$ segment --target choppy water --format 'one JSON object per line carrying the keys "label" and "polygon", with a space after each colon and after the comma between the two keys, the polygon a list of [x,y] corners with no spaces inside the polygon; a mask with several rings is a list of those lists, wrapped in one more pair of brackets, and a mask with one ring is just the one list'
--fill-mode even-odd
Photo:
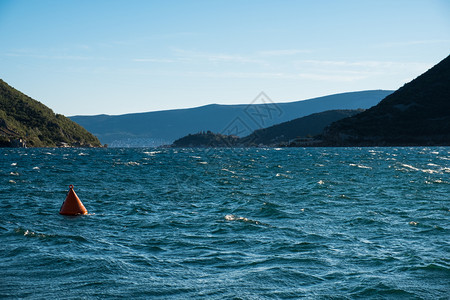
{"label": "choppy water", "polygon": [[[374,299],[450,299],[450,148],[442,148],[371,148],[239,149],[206,150],[179,149],[0,149],[0,298],[150,298],[263,299],[267,298]],[[86,216],[68,217],[58,214],[70,183],[90,213]]]}

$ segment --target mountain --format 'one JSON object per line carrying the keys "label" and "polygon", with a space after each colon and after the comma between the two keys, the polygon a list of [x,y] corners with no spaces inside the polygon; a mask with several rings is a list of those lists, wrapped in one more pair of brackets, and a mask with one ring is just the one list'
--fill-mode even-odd
{"label": "mountain", "polygon": [[16,90],[0,79],[0,147],[22,146],[35,147],[74,146],[89,147],[87,146],[99,147],[101,145],[98,139],[82,127],[64,116],[59,114],[55,114],[50,108]]}
{"label": "mountain", "polygon": [[450,145],[450,55],[426,72],[402,87],[384,99],[377,105],[360,114],[334,123],[324,131],[323,137],[329,145],[348,146],[405,146],[428,145]]}
{"label": "mountain", "polygon": [[332,110],[313,114],[269,127],[268,128],[258,129],[248,136],[241,139],[240,142],[246,145],[277,145],[281,143],[286,143],[298,137],[311,137],[322,133],[325,127],[337,121],[347,117],[353,116],[364,111],[361,109],[356,110]]}
{"label": "mountain", "polygon": [[338,120],[355,115],[363,111],[360,109],[358,110],[334,110],[317,113],[265,128],[257,130],[245,137],[241,138],[231,135],[226,135],[215,133],[210,131],[191,134],[176,140],[171,146],[174,147],[251,147],[263,145],[264,146],[276,146],[282,144],[289,144],[290,141],[300,137],[306,137],[321,134],[325,127]]}
{"label": "mountain", "polygon": [[376,104],[393,91],[377,90],[338,94],[288,103],[273,103],[263,93],[249,105],[222,105],[214,104],[193,108],[119,115],[74,116],[70,118],[96,135],[103,143],[107,143],[113,146],[157,146],[163,144],[169,144],[173,141],[190,133],[210,130],[216,132],[227,135],[236,135],[242,137],[250,134],[255,130],[318,112],[335,109],[366,109]]}

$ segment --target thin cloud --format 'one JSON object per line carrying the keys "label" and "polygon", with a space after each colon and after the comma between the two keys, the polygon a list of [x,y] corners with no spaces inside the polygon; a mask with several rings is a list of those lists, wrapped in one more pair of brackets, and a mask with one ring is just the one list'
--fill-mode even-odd
{"label": "thin cloud", "polygon": [[438,39],[434,40],[421,40],[407,41],[393,42],[377,44],[376,43],[375,47],[386,48],[400,47],[404,47],[418,45],[428,45],[446,43],[450,43],[450,40],[446,39]]}
{"label": "thin cloud", "polygon": [[262,64],[266,64],[265,60],[255,59],[251,57],[237,54],[218,53],[214,53],[191,51],[179,49],[172,49],[175,55],[186,60],[190,61],[197,60],[201,60],[221,63],[219,62],[230,63],[241,63]]}
{"label": "thin cloud", "polygon": [[177,61],[172,59],[168,59],[150,58],[135,58],[137,59],[132,59],[133,62],[141,62],[158,63],[173,63]]}
{"label": "thin cloud", "polygon": [[88,56],[68,55],[46,55],[29,53],[19,52],[7,52],[9,53],[4,53],[3,55],[11,57],[24,57],[40,59],[51,60],[91,60],[95,58],[93,57]]}
{"label": "thin cloud", "polygon": [[291,49],[284,49],[282,50],[273,50],[259,51],[257,54],[260,56],[289,56],[299,54],[309,53],[313,52],[311,50]]}
{"label": "thin cloud", "polygon": [[398,70],[403,69],[421,69],[428,68],[432,66],[432,64],[425,63],[411,62],[404,62],[382,61],[343,61],[321,60],[302,60],[294,62],[298,66],[310,65],[315,66],[341,67],[347,67],[355,68],[353,67],[380,69],[394,69]]}
{"label": "thin cloud", "polygon": [[244,63],[266,65],[266,66],[270,64],[270,62],[266,60],[272,57],[290,56],[298,54],[307,53],[311,53],[311,50],[293,49],[269,50],[259,51],[253,54],[245,55],[240,54],[220,53],[212,53],[195,51],[191,51],[179,49],[173,49],[174,54],[187,60],[199,60],[197,59],[213,62],[236,63]]}
{"label": "thin cloud", "polygon": [[354,73],[353,75],[349,74],[345,75],[343,73],[339,74],[331,74],[311,73],[300,73],[296,75],[300,79],[306,79],[319,81],[346,82],[351,82],[364,79],[368,77],[368,75],[364,73]]}
{"label": "thin cloud", "polygon": [[203,77],[214,78],[224,78],[247,79],[269,79],[273,80],[278,79],[302,80],[306,79],[309,80],[319,81],[338,82],[349,82],[363,79],[368,77],[366,73],[343,74],[324,74],[311,72],[297,73],[269,72],[187,72],[179,75]]}

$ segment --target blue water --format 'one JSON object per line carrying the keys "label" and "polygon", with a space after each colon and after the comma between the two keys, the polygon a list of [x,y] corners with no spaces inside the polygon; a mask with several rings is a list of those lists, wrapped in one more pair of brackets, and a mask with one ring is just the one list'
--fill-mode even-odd
{"label": "blue water", "polygon": [[[75,299],[92,298],[165,299],[171,298],[236,299],[309,298],[332,299],[450,299],[450,147],[432,148],[330,148],[282,149],[0,149],[0,298]],[[60,216],[58,212],[71,183],[90,215],[74,217]]]}

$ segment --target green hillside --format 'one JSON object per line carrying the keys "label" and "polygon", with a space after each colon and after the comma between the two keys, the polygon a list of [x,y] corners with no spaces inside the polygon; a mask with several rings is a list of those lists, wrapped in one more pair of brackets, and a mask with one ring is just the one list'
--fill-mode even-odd
{"label": "green hillside", "polygon": [[377,105],[360,114],[334,123],[324,131],[324,138],[328,144],[340,146],[408,146],[431,145],[450,145],[450,55],[426,72],[385,98]]}
{"label": "green hillside", "polygon": [[41,103],[27,96],[10,86],[0,79],[0,147],[11,147],[21,139],[25,142],[27,147],[53,147],[65,145],[69,146],[90,147],[100,147],[101,144],[97,138],[79,125],[62,115],[56,114],[50,109]]}

